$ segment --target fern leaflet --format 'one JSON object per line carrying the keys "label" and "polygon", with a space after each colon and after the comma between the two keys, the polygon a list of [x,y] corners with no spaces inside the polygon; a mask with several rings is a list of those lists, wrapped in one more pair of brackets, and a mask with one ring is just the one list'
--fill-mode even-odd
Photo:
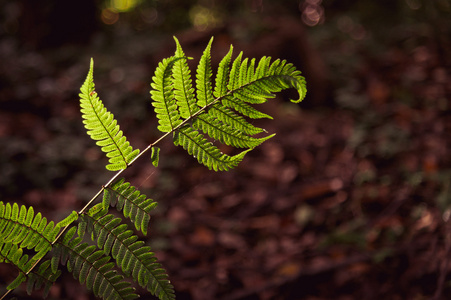
{"label": "fern leaflet", "polygon": [[29,207],[28,209],[23,205],[19,208],[18,204],[14,203],[12,206],[8,203],[4,204],[0,200],[0,241],[3,243],[11,243],[17,245],[21,248],[33,249],[38,253],[35,259],[42,258],[52,247],[52,243],[60,230],[60,226],[54,226],[53,220],[47,224],[47,219],[39,213],[34,215],[33,207]]}
{"label": "fern leaflet", "polygon": [[168,279],[167,273],[158,262],[150,247],[144,245],[144,241],[138,241],[138,237],[130,230],[127,230],[127,225],[122,223],[120,218],[116,218],[110,214],[106,214],[106,211],[102,211],[92,216],[88,215],[83,216],[86,226],[79,227],[79,234],[83,234],[86,230],[91,233],[92,240],[97,242],[97,246],[108,256],[111,252],[112,257],[116,260],[117,264],[126,275],[132,277],[134,281],[162,300],[168,300],[175,299],[174,290]]}
{"label": "fern leaflet", "polygon": [[172,70],[174,89],[174,96],[176,100],[177,105],[180,111],[180,116],[185,119],[193,116],[199,109],[196,104],[196,100],[194,96],[194,89],[192,86],[192,81],[190,75],[190,71],[187,63],[187,59],[180,45],[178,43],[175,56],[179,58],[175,63]]}
{"label": "fern leaflet", "polygon": [[178,108],[174,94],[172,79],[171,80],[173,66],[178,59],[175,56],[161,61],[156,69],[154,77],[152,78],[153,82],[151,84],[152,88],[151,93],[153,101],[152,104],[154,107],[158,120],[159,124],[157,128],[162,132],[171,132],[180,125],[182,121],[178,112]]}
{"label": "fern leaflet", "polygon": [[65,234],[63,239],[58,241],[55,247],[60,250],[54,252],[52,259],[52,266],[57,265],[60,260],[62,264],[67,264],[67,268],[80,283],[85,284],[88,289],[93,291],[94,295],[106,299],[135,299],[139,297],[135,292],[135,290],[128,281],[125,281],[123,276],[113,269],[114,263],[110,261],[110,257],[104,254],[103,250],[96,250],[96,246],[92,245],[90,246],[86,243],[81,243],[82,239],[80,236],[74,238],[76,231],[76,227],[71,227]]}
{"label": "fern leaflet", "polygon": [[[198,104],[201,108],[213,102],[214,100],[212,89],[211,81],[212,73],[210,61],[211,59],[210,50],[211,52],[211,45],[213,41],[213,38],[211,38],[205,50],[204,51],[199,63],[196,74],[196,79],[197,77],[196,84],[197,90]],[[181,47],[178,42],[176,39],[177,47]],[[175,55],[177,56],[177,52]]]}
{"label": "fern leaflet", "polygon": [[247,152],[251,150],[251,149],[246,150],[234,156],[230,156],[222,153],[219,149],[210,142],[201,133],[188,126],[186,126],[181,128],[174,133],[174,143],[176,146],[180,145],[191,155],[204,165],[216,171],[227,171],[237,166],[242,160]]}
{"label": "fern leaflet", "polygon": [[151,152],[151,160],[152,164],[156,167],[158,167],[159,161],[159,155],[160,149],[159,147],[153,146]]}
{"label": "fern leaflet", "polygon": [[135,226],[137,230],[141,230],[147,236],[147,229],[150,218],[150,211],[157,206],[156,202],[142,194],[134,187],[127,182],[124,183],[124,179],[121,179],[110,187],[109,187],[104,190],[103,202],[103,208],[106,209],[111,205],[116,206],[119,211],[123,211],[124,217],[129,218]]}
{"label": "fern leaflet", "polygon": [[94,88],[93,75],[93,60],[91,59],[90,69],[86,79],[81,88],[80,99],[80,103],[83,120],[88,133],[92,139],[97,141],[96,143],[106,155],[109,159],[109,164],[105,167],[111,171],[116,171],[125,169],[128,165],[139,153],[139,149],[133,150],[116,121],[113,114],[107,111],[102,102],[97,95]]}

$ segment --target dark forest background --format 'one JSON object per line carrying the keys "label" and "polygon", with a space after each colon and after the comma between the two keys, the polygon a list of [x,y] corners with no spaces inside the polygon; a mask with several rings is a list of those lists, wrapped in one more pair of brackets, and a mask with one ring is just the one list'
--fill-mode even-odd
{"label": "dark forest background", "polygon": [[[451,0],[288,0],[276,1],[254,0],[241,1],[173,0],[96,0],[61,1],[10,0],[0,4],[0,201],[31,205],[50,219],[59,221],[74,209],[80,209],[113,174],[103,168],[107,160],[85,133],[79,112],[78,93],[88,70],[90,57],[94,57],[96,90],[133,145],[142,149],[159,137],[149,97],[150,81],[158,61],[173,54],[176,48],[171,36],[178,36],[186,54],[195,58],[192,70],[211,36],[215,36],[212,61],[215,67],[231,45],[247,57],[269,56],[286,59],[303,71],[308,83],[308,98],[298,105],[287,102],[293,91],[287,91],[263,106],[275,119],[258,123],[277,136],[250,153],[237,169],[226,173],[209,171],[167,140],[162,143],[160,167],[154,169],[149,157],[127,171],[128,180],[160,204],[151,221],[149,243],[167,270],[176,290],[178,299],[287,299],[447,299],[451,297],[451,220]],[[49,299],[93,299],[92,295],[82,287],[66,271],[51,290]],[[3,292],[16,273],[3,263],[0,267],[0,287]],[[30,297],[20,288],[14,292],[19,299],[39,299],[39,291]]]}

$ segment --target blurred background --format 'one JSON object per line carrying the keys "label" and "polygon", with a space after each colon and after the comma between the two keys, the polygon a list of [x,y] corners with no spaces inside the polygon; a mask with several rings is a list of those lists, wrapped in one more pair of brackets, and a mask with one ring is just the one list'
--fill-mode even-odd
{"label": "blurred background", "polygon": [[[149,95],[151,77],[159,61],[173,54],[175,46],[172,36],[177,36],[186,54],[193,57],[192,72],[210,37],[214,36],[212,61],[215,67],[233,43],[236,55],[243,50],[246,57],[269,56],[286,59],[303,71],[308,83],[308,97],[298,106],[287,101],[296,94],[289,90],[262,107],[275,118],[258,123],[276,136],[250,153],[236,170],[219,173],[207,170],[168,140],[162,141],[160,167],[154,169],[149,157],[127,171],[127,180],[159,203],[151,222],[150,235],[147,239],[168,272],[179,299],[448,299],[451,294],[450,258],[451,254],[450,218],[451,190],[451,0],[278,0],[209,1],[205,0],[95,0],[61,1],[7,0],[0,5],[0,201],[31,205],[50,219],[59,221],[74,209],[80,209],[113,174],[103,168],[107,160],[85,133],[79,112],[78,93],[87,73],[90,57],[94,57],[96,90],[135,148],[142,149],[159,137]],[[49,299],[95,299],[82,287],[66,271],[51,290]],[[3,263],[0,267],[0,291],[17,275]],[[27,297],[23,286],[14,292],[19,299],[39,299],[40,292]],[[142,292],[143,299],[151,299],[151,295]]]}

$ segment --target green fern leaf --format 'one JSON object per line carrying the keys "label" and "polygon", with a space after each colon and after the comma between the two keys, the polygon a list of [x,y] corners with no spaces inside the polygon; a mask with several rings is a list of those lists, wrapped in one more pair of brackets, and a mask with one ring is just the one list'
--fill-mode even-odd
{"label": "green fern leaf", "polygon": [[239,73],[243,52],[240,52],[238,56],[235,59],[232,64],[229,75],[229,81],[227,85],[227,92],[236,88],[239,87]]}
{"label": "green fern leaf", "polygon": [[265,130],[254,126],[250,123],[245,120],[242,116],[238,114],[234,111],[224,106],[220,103],[215,103],[209,110],[209,114],[215,117],[224,124],[226,124],[244,133],[245,132],[250,136],[255,135],[259,133],[265,132]]}
{"label": "green fern leaf", "polygon": [[27,280],[27,278],[25,274],[21,272],[20,272],[18,276],[7,286],[7,290],[12,290],[16,289],[19,285]]}
{"label": "green fern leaf", "polygon": [[151,160],[152,164],[156,167],[158,167],[159,161],[159,155],[160,149],[159,147],[153,146],[151,150]]}
{"label": "green fern leaf", "polygon": [[12,262],[17,264],[18,260],[16,259],[17,255],[21,256],[23,252],[22,248],[20,248],[16,245],[12,243],[8,242],[10,243],[0,243],[0,254],[1,262],[4,262],[8,263]]}
{"label": "green fern leaf", "polygon": [[235,110],[239,113],[253,119],[257,119],[266,118],[271,119],[273,118],[269,115],[261,112],[251,106],[247,104],[243,101],[242,100],[239,94],[239,92],[235,93],[224,96],[222,100],[222,104],[227,107],[231,108]]}
{"label": "green fern leaf", "polygon": [[66,227],[72,223],[77,220],[79,215],[77,211],[72,211],[72,212],[69,216],[62,220],[63,221],[58,222],[56,226],[58,226],[60,228]]}
{"label": "green fern leaf", "polygon": [[201,107],[203,107],[213,102],[214,101],[212,84],[211,83],[212,72],[211,67],[211,57],[210,53],[213,40],[213,38],[211,38],[208,44],[201,57],[197,70],[196,78],[197,96],[198,100],[197,104]]}
{"label": "green fern leaf", "polygon": [[179,126],[182,122],[174,94],[174,87],[172,77],[172,69],[176,61],[177,61],[183,58],[177,58],[173,56],[160,62],[152,79],[151,88],[152,86],[151,95],[153,100],[152,104],[155,108],[155,112],[159,122],[158,129],[162,132],[170,132]]}
{"label": "green fern leaf", "polygon": [[105,210],[110,206],[116,206],[118,210],[123,212],[124,217],[129,218],[135,226],[137,230],[141,230],[147,236],[147,230],[150,219],[150,213],[157,205],[158,203],[148,198],[133,186],[122,179],[105,189],[103,199],[103,206]]}
{"label": "green fern leaf", "polygon": [[11,207],[10,203],[3,204],[0,200],[0,241],[3,243],[11,243],[16,245],[20,244],[20,248],[34,249],[38,253],[38,257],[43,257],[52,247],[52,243],[56,237],[60,230],[60,227],[54,226],[54,222],[47,223],[46,218],[42,218],[39,212],[35,217],[33,207],[27,209],[23,204],[20,208],[15,202]]}
{"label": "green fern leaf", "polygon": [[189,126],[186,126],[181,128],[174,133],[174,143],[176,146],[180,145],[191,155],[210,169],[217,171],[226,171],[235,167],[241,162],[247,152],[251,150],[251,148],[234,156],[231,156],[224,154],[201,134]]}
{"label": "green fern leaf", "polygon": [[229,81],[230,64],[233,51],[233,46],[230,46],[230,49],[228,53],[224,57],[219,64],[217,74],[215,81],[214,97],[218,98],[224,96],[228,91],[227,85]]}
{"label": "green fern leaf", "polygon": [[202,131],[212,138],[224,144],[239,148],[254,148],[275,135],[271,135],[263,138],[254,138],[231,126],[222,122],[212,114],[201,114],[193,123],[193,128]]}
{"label": "green fern leaf", "polygon": [[[193,99],[193,92],[185,55],[177,39],[175,39],[177,49],[174,56],[162,61],[153,78],[151,95],[157,116],[160,124],[159,129],[163,132],[172,132],[175,146],[181,146],[201,163],[211,169],[217,170],[228,170],[237,166],[247,152],[254,148],[273,136],[259,137],[253,136],[266,130],[253,126],[247,119],[273,118],[271,116],[256,109],[251,105],[264,103],[269,99],[275,97],[274,93],[290,88],[295,88],[299,94],[299,99],[291,101],[298,102],[304,98],[306,93],[305,80],[293,65],[277,59],[271,63],[271,58],[265,57],[259,60],[244,58],[241,52],[232,63],[233,46],[220,62],[215,79],[215,88],[212,87],[213,75],[210,52],[213,39],[210,40],[198,64],[196,75],[196,100]],[[248,149],[235,156],[231,156],[221,153],[217,146],[208,141],[213,140],[233,147]],[[197,108],[193,107],[196,102]]]}
{"label": "green fern leaf", "polygon": [[117,264],[126,275],[132,277],[135,282],[163,300],[175,299],[174,290],[168,279],[167,273],[158,262],[150,247],[144,245],[144,241],[138,241],[138,237],[130,230],[127,230],[126,224],[122,224],[120,218],[117,218],[110,214],[104,215],[99,214],[95,216],[84,215],[83,218],[87,224],[93,224],[90,229],[88,225],[88,231],[92,231],[92,239],[97,242],[97,246],[102,249],[106,255],[110,255],[115,259]]}
{"label": "green fern leaf", "polygon": [[[102,211],[103,210],[105,210],[104,205],[101,203],[99,203],[95,205],[89,209],[88,214],[90,215],[94,215]],[[105,190],[104,189],[104,193],[109,191]]]}
{"label": "green fern leaf", "polygon": [[81,88],[80,99],[80,103],[82,115],[87,132],[93,140],[97,141],[96,143],[106,155],[109,159],[109,164],[105,167],[111,171],[117,171],[126,168],[131,161],[139,154],[139,149],[133,150],[116,121],[113,114],[107,111],[102,102],[97,95],[94,88],[93,75],[93,60],[91,59],[90,69],[86,79]]}
{"label": "green fern leaf", "polygon": [[179,111],[182,118],[188,118],[193,116],[199,109],[196,104],[196,100],[194,96],[194,89],[192,86],[192,81],[190,76],[190,72],[185,55],[177,39],[174,37],[176,44],[176,48],[175,57],[183,58],[175,61],[172,72],[173,72],[174,94]]}
{"label": "green fern leaf", "polygon": [[75,237],[76,227],[71,227],[66,233],[63,239],[59,240],[56,246],[61,248],[59,257],[54,254],[51,260],[61,260],[62,264],[67,264],[67,268],[80,283],[85,284],[88,289],[93,291],[94,295],[106,299],[135,299],[139,297],[129,282],[125,281],[123,276],[113,269],[114,263],[110,261],[110,257],[105,255],[102,250],[97,250],[96,246],[81,243],[81,237]]}

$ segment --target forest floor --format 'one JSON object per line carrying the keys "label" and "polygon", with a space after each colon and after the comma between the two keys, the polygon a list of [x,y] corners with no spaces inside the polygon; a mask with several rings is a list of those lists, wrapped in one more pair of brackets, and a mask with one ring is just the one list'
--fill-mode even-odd
{"label": "forest floor", "polygon": [[[451,66],[432,42],[407,48],[388,46],[377,54],[363,51],[353,39],[335,41],[319,36],[315,41],[331,77],[331,98],[324,103],[294,105],[281,97],[262,106],[274,119],[258,123],[276,136],[250,153],[236,169],[226,173],[209,171],[167,140],[162,145],[160,166],[155,170],[149,159],[127,173],[128,180],[160,204],[151,221],[149,243],[168,272],[179,299],[286,299],[446,299],[451,293],[450,259],[451,255]],[[19,51],[13,41],[2,41],[0,51],[3,87],[0,91],[0,173],[1,201],[13,201],[32,206],[50,219],[60,220],[72,210],[81,208],[110,176],[104,168],[105,159],[84,132],[78,107],[78,90],[88,69],[89,56],[94,56],[96,89],[104,103],[115,115],[132,144],[141,149],[158,137],[148,95],[149,85],[153,70],[146,50],[158,48],[158,43],[124,35],[109,50],[92,44],[77,57],[78,48],[72,46],[40,53]],[[82,290],[68,272],[51,289],[50,299],[90,299],[89,292]],[[13,277],[10,269],[0,266],[1,282],[9,282]],[[17,290],[19,299],[27,299],[22,290]]]}

